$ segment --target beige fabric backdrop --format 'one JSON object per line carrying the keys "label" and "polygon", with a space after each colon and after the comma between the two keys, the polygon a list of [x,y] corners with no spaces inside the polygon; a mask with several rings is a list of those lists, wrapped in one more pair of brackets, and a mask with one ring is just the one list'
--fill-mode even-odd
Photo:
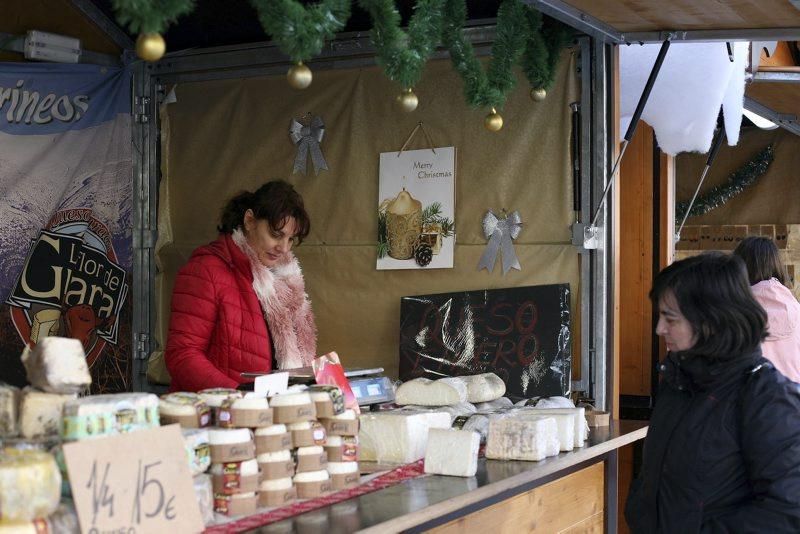
{"label": "beige fabric backdrop", "polygon": [[[283,76],[192,83],[177,86],[177,102],[168,106],[163,116],[163,173],[160,197],[158,264],[162,272],[157,283],[160,341],[163,346],[174,274],[194,248],[215,238],[217,217],[225,200],[241,189],[253,189],[268,179],[285,178],[302,193],[312,220],[311,236],[297,249],[319,328],[318,352],[337,351],[347,366],[383,366],[391,376],[397,376],[400,298],[404,295],[567,282],[571,287],[573,312],[578,301],[579,259],[570,239],[572,185],[569,150],[570,104],[579,97],[574,52],[568,49],[561,60],[556,83],[544,103],[531,102],[523,77],[503,110],[506,127],[494,135],[482,127],[486,110],[471,110],[464,101],[461,82],[448,61],[430,62],[417,89],[421,106],[409,115],[394,108],[394,96],[400,91],[377,67],[315,72],[313,85],[305,91],[290,90]],[[457,147],[455,268],[439,270],[376,271],[376,255],[379,152],[397,151],[420,119],[436,145]],[[481,228],[481,217],[489,208],[519,210],[525,223],[515,246],[523,269],[502,276],[499,261],[493,273],[475,270],[486,243]],[[287,136],[289,121],[308,112],[321,116],[327,126],[322,148],[330,170],[317,176],[291,175],[295,149]],[[151,379],[164,372],[157,353],[151,366]],[[425,148],[424,137],[419,132],[408,148]],[[578,331],[579,317],[573,313],[573,331]]]}
{"label": "beige fabric backdrop", "polygon": [[[730,174],[749,161],[770,143],[774,144],[775,158],[767,172],[753,185],[727,203],[701,216],[688,218],[687,225],[750,224],[800,224],[800,137],[780,128],[768,131],[752,128],[742,132],[739,144],[733,147],[723,146],[714,163],[699,194],[707,193],[713,186],[724,183]],[[677,157],[676,170],[676,195],[678,202],[689,200],[698,184],[707,155],[685,154]]]}

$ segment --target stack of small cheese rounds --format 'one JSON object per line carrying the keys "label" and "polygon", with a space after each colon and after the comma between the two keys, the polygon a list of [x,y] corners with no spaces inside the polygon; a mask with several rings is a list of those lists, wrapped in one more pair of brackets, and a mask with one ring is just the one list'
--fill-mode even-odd
{"label": "stack of small cheese rounds", "polygon": [[357,486],[360,480],[360,472],[358,462],[358,441],[359,421],[357,415],[353,410],[344,408],[344,400],[341,390],[334,386],[312,386],[311,391],[312,398],[315,402],[318,416],[327,436],[325,443],[325,451],[328,462],[327,470],[330,475],[333,490],[339,490]]}
{"label": "stack of small cheese rounds", "polygon": [[[324,428],[316,419],[316,407],[308,391],[290,390],[286,393],[271,397],[275,422],[286,426],[287,431],[291,434],[292,450],[289,456],[296,461],[296,472],[293,478],[284,477],[280,479],[265,479],[262,485],[262,491],[274,491],[275,499],[279,498],[280,492],[288,492],[292,486],[296,489],[297,497],[304,499],[317,497],[331,490],[331,481],[326,469],[327,457],[322,446],[326,436]],[[280,505],[273,499],[272,505]],[[289,453],[284,452],[283,458]]]}
{"label": "stack of small cheese rounds", "polygon": [[231,389],[218,388],[199,392],[200,396],[212,410],[215,426],[208,429],[211,461],[210,469],[214,496],[214,511],[227,515],[245,515],[254,513],[258,505],[258,491],[261,478],[253,431],[272,425],[272,411],[266,398],[253,394],[243,396],[241,391]]}

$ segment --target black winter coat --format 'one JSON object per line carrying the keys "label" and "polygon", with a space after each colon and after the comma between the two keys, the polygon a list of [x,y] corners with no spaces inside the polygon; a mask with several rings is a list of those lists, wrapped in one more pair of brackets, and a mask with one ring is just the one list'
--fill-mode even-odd
{"label": "black winter coat", "polygon": [[672,352],[661,366],[662,382],[644,446],[644,456],[641,474],[632,485],[625,512],[631,531],[637,533],[755,533],[800,532],[800,386],[783,377],[759,352],[722,361]]}

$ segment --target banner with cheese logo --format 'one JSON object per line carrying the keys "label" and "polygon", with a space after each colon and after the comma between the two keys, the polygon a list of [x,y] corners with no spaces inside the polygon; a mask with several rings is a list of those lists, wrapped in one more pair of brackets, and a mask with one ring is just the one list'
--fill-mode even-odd
{"label": "banner with cheese logo", "polygon": [[129,70],[87,65],[0,63],[0,252],[0,380],[19,386],[26,383],[20,355],[25,344],[33,345],[46,336],[65,336],[79,339],[84,346],[93,379],[92,393],[118,392],[130,389],[132,354],[131,348],[132,212],[131,77]]}

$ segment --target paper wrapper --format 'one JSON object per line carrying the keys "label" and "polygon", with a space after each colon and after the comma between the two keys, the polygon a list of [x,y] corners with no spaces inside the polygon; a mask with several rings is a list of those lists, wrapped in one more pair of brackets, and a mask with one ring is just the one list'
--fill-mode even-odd
{"label": "paper wrapper", "polygon": [[258,428],[272,425],[273,416],[272,409],[240,409],[232,408],[231,405],[237,399],[226,399],[216,411],[216,417],[217,425],[224,428]]}
{"label": "paper wrapper", "polygon": [[358,486],[360,482],[360,476],[359,472],[354,472],[356,473],[331,474],[331,481],[333,490],[340,490]]}
{"label": "paper wrapper", "polygon": [[606,412],[590,410],[586,410],[585,413],[586,421],[590,427],[604,427],[610,425],[610,414]]}
{"label": "paper wrapper", "polygon": [[298,498],[303,499],[309,499],[318,497],[333,490],[332,489],[331,480],[308,482],[296,482],[297,494]]}
{"label": "paper wrapper", "polygon": [[242,498],[234,498],[230,495],[219,494],[215,494],[214,499],[214,508],[215,512],[229,516],[251,515],[255,513],[258,505],[258,498],[256,493],[252,497]]}
{"label": "paper wrapper", "polygon": [[350,420],[328,419],[321,419],[320,421],[328,435],[337,436],[357,436],[359,429],[359,423],[358,419]]}
{"label": "paper wrapper", "polygon": [[260,476],[258,473],[244,476],[238,472],[239,463],[230,463],[223,467],[223,474],[212,474],[213,489],[215,494],[225,494],[248,493],[257,491],[260,480]]}
{"label": "paper wrapper", "polygon": [[326,453],[324,451],[323,453],[310,455],[297,455],[297,472],[306,472],[317,471],[325,469],[328,461]]}
{"label": "paper wrapper", "polygon": [[261,480],[272,480],[290,477],[293,477],[295,473],[295,468],[294,463],[290,460],[277,462],[258,463],[261,471]]}
{"label": "paper wrapper", "polygon": [[255,458],[255,445],[253,441],[250,441],[232,444],[210,445],[211,453],[211,459],[212,463],[221,463],[238,462]]}
{"label": "paper wrapper", "polygon": [[271,453],[292,448],[292,435],[287,431],[286,433],[274,435],[256,435],[255,440],[256,454]]}
{"label": "paper wrapper", "polygon": [[285,406],[275,406],[272,408],[273,414],[273,422],[276,424],[286,424],[314,420],[316,416],[315,406],[313,402],[312,403],[299,405]]}
{"label": "paper wrapper", "polygon": [[164,426],[177,423],[183,428],[201,428],[209,426],[211,423],[211,413],[207,406],[204,411],[199,411],[196,414],[179,416],[173,415],[160,415],[160,424]]}
{"label": "paper wrapper", "polygon": [[315,401],[315,405],[318,418],[331,417],[343,413],[345,409],[345,405],[344,396],[341,389],[337,386],[333,385],[318,385],[309,386],[309,393],[325,392],[329,394],[329,400],[323,401]]}
{"label": "paper wrapper", "polygon": [[259,507],[279,507],[294,501],[297,497],[297,492],[295,487],[283,490],[279,490],[261,491],[259,494]]}
{"label": "paper wrapper", "polygon": [[291,431],[293,447],[297,448],[324,444],[326,437],[326,431],[322,424],[315,421],[310,429],[295,430]]}
{"label": "paper wrapper", "polygon": [[326,445],[324,448],[329,462],[335,462],[358,461],[358,438],[354,436],[343,438],[343,445],[331,446]]}

